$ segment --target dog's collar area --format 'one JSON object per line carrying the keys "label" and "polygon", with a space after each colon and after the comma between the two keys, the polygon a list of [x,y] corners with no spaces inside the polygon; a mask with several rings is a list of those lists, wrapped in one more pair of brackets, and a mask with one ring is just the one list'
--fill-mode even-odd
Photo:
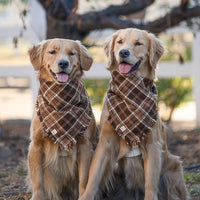
{"label": "dog's collar area", "polygon": [[134,145],[136,146],[133,146],[131,151],[126,154],[125,157],[130,158],[135,157],[141,155],[141,151],[138,145]]}

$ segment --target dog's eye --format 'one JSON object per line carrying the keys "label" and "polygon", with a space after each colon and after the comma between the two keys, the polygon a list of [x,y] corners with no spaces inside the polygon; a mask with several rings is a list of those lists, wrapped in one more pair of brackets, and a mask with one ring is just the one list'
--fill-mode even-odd
{"label": "dog's eye", "polygon": [[121,40],[120,40],[116,43],[121,44],[124,42]]}
{"label": "dog's eye", "polygon": [[48,52],[51,54],[56,54],[56,51],[54,50]]}
{"label": "dog's eye", "polygon": [[68,55],[71,56],[75,55],[75,53],[71,52],[70,51]]}
{"label": "dog's eye", "polygon": [[143,45],[139,42],[136,42],[135,45],[136,46],[138,46]]}

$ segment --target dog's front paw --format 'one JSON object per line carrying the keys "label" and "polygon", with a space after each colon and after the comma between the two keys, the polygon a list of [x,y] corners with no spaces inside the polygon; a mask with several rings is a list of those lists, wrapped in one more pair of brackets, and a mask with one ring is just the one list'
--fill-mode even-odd
{"label": "dog's front paw", "polygon": [[78,200],[93,200],[94,199],[92,195],[89,195],[85,193],[81,196],[80,196]]}
{"label": "dog's front paw", "polygon": [[32,195],[32,198],[29,200],[45,200],[44,193],[41,191],[36,191],[38,192],[34,192]]}
{"label": "dog's front paw", "polygon": [[84,192],[85,192],[85,188],[81,187],[79,187],[79,197],[83,196]]}
{"label": "dog's front paw", "polygon": [[157,194],[155,194],[152,192],[145,192],[145,200],[158,200],[158,198]]}

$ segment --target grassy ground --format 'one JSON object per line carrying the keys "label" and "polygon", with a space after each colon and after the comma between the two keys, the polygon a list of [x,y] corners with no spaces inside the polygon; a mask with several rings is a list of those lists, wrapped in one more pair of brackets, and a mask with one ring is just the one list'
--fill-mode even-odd
{"label": "grassy ground", "polygon": [[[27,149],[29,142],[29,121],[8,121],[1,124],[0,135],[0,200],[27,200],[31,197],[30,193],[27,193],[27,189],[25,183],[25,178],[27,173],[26,160],[27,153]],[[172,153],[180,156],[183,161],[184,168],[185,167],[196,165],[200,162],[200,130],[195,130],[191,131],[181,131],[173,133],[172,132],[168,134],[168,144],[169,148]],[[189,192],[192,200],[200,200],[200,168],[196,167],[191,169],[185,170],[185,179],[187,186]]]}

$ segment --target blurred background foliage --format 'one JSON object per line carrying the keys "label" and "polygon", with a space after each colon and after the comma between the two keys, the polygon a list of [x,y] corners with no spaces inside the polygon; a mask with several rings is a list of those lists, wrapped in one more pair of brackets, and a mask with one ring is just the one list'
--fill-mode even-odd
{"label": "blurred background foliage", "polygon": [[190,101],[193,99],[192,92],[193,79],[191,78],[182,78],[176,77],[178,78],[160,79],[156,82],[156,83],[158,91],[158,98],[159,104],[163,103],[169,110],[169,113],[166,114],[164,120],[166,121],[170,121],[173,113],[175,109],[181,105],[181,103],[188,102],[186,101]]}
{"label": "blurred background foliage", "polygon": [[[0,5],[3,5],[1,6],[5,5],[9,5],[10,4],[12,0],[0,0]],[[18,0],[22,3],[27,4],[28,2],[28,0]]]}
{"label": "blurred background foliage", "polygon": [[161,34],[160,33],[159,38],[166,46],[166,52],[164,56],[162,57],[161,61],[180,61],[178,62],[183,63],[186,61],[191,61],[192,59],[192,45],[191,41],[193,40],[194,36],[193,34],[188,32],[189,33],[181,34],[175,34],[171,35]]}
{"label": "blurred background foliage", "polygon": [[93,105],[101,106],[102,105],[104,96],[109,86],[109,79],[86,79],[84,80],[86,88],[92,104]]}

